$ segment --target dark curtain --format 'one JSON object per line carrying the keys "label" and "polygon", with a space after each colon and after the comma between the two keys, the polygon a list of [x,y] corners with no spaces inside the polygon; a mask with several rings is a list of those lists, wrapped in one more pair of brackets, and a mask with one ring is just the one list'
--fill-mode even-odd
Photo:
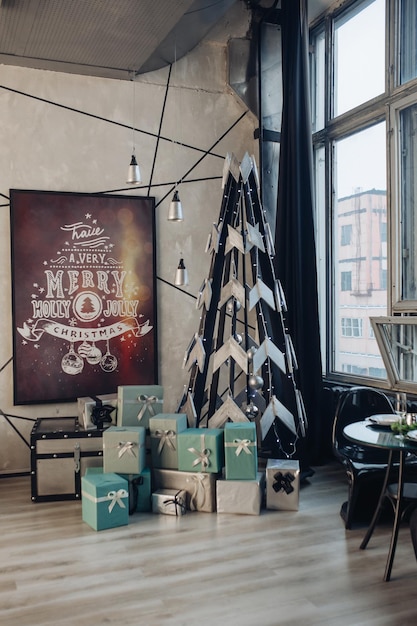
{"label": "dark curtain", "polygon": [[309,93],[307,0],[282,0],[281,22],[282,28],[282,56],[283,104],[275,242],[276,248],[275,271],[283,286],[288,308],[287,320],[289,331],[293,341],[298,361],[297,384],[302,394],[308,419],[307,436],[297,444],[297,455],[303,467],[321,462],[321,430],[320,425],[322,390],[322,374],[320,350],[315,240],[314,240],[312,142]]}

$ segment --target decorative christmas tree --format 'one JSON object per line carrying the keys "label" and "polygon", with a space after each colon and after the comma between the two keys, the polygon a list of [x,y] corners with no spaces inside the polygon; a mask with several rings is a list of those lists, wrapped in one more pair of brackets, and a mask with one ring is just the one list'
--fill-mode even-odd
{"label": "decorative christmas tree", "polygon": [[223,176],[223,196],[218,222],[213,225],[205,251],[211,256],[209,272],[201,285],[197,299],[197,306],[201,311],[199,327],[185,353],[184,366],[190,370],[190,378],[178,408],[178,412],[186,412],[190,426],[217,428],[228,422],[256,421],[258,432],[258,441],[262,443],[272,431],[281,455],[288,457],[295,455],[297,440],[306,434],[306,418],[303,401],[297,385],[297,361],[292,341],[285,323],[286,306],[285,295],[273,269],[274,245],[271,231],[260,203],[258,175],[254,159],[246,154],[240,165],[234,155],[228,155],[225,161]]}

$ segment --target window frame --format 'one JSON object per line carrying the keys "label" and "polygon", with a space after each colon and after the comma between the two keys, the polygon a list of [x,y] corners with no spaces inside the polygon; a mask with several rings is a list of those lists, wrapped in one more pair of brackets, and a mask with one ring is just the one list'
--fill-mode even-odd
{"label": "window frame", "polygon": [[[399,241],[400,183],[398,134],[399,112],[409,104],[417,104],[417,77],[400,85],[400,48],[398,39],[400,34],[400,0],[385,0],[386,17],[385,22],[385,92],[378,96],[336,117],[332,117],[334,97],[333,80],[334,22],[363,5],[369,4],[369,0],[347,0],[335,7],[331,7],[311,25],[310,66],[314,75],[315,70],[314,45],[316,38],[324,36],[324,47],[325,53],[324,114],[323,127],[314,128],[318,119],[313,118],[313,154],[324,151],[325,157],[324,175],[321,182],[320,197],[324,202],[324,206],[317,206],[316,224],[320,225],[318,262],[319,308],[321,314],[323,375],[326,379],[356,384],[364,378],[334,370],[337,327],[334,322],[337,281],[337,273],[334,269],[332,251],[337,244],[333,221],[335,202],[333,167],[333,153],[335,142],[383,121],[386,125],[387,138],[386,145],[387,155],[386,176],[387,182],[386,199],[387,221],[386,231],[387,261],[387,315],[402,314],[417,314],[417,301],[402,301],[400,296],[401,262],[401,248]],[[388,381],[366,376],[367,384],[388,387]],[[317,86],[314,80],[311,87],[312,110],[315,115],[317,99],[313,89]]]}

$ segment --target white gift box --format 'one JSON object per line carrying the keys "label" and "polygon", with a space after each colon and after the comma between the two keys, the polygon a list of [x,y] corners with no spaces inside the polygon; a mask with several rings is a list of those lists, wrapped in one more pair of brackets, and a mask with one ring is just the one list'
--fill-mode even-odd
{"label": "white gift box", "polygon": [[186,512],[186,492],[182,490],[170,489],[161,489],[152,493],[152,511],[155,513],[159,513],[168,515],[183,516]]}

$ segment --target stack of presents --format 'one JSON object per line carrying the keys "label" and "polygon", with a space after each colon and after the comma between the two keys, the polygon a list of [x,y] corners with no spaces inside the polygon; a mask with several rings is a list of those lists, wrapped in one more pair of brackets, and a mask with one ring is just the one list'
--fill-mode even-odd
{"label": "stack of presents", "polygon": [[[196,428],[189,426],[186,414],[169,414],[163,412],[163,387],[156,385],[146,386],[120,386],[116,396],[101,396],[109,407],[113,403],[112,422],[102,429],[102,455],[95,457],[96,463],[86,466],[80,478],[80,493],[82,505],[82,519],[96,531],[127,525],[131,516],[143,512],[180,516],[190,511],[222,514],[226,513],[259,515],[262,507],[278,510],[297,510],[299,501],[299,463],[293,460],[268,459],[264,470],[259,472],[258,463],[256,424],[249,422],[227,422],[223,428]],[[97,429],[91,420],[91,413],[98,404],[90,398],[79,398],[78,403],[80,428],[87,434]]]}

